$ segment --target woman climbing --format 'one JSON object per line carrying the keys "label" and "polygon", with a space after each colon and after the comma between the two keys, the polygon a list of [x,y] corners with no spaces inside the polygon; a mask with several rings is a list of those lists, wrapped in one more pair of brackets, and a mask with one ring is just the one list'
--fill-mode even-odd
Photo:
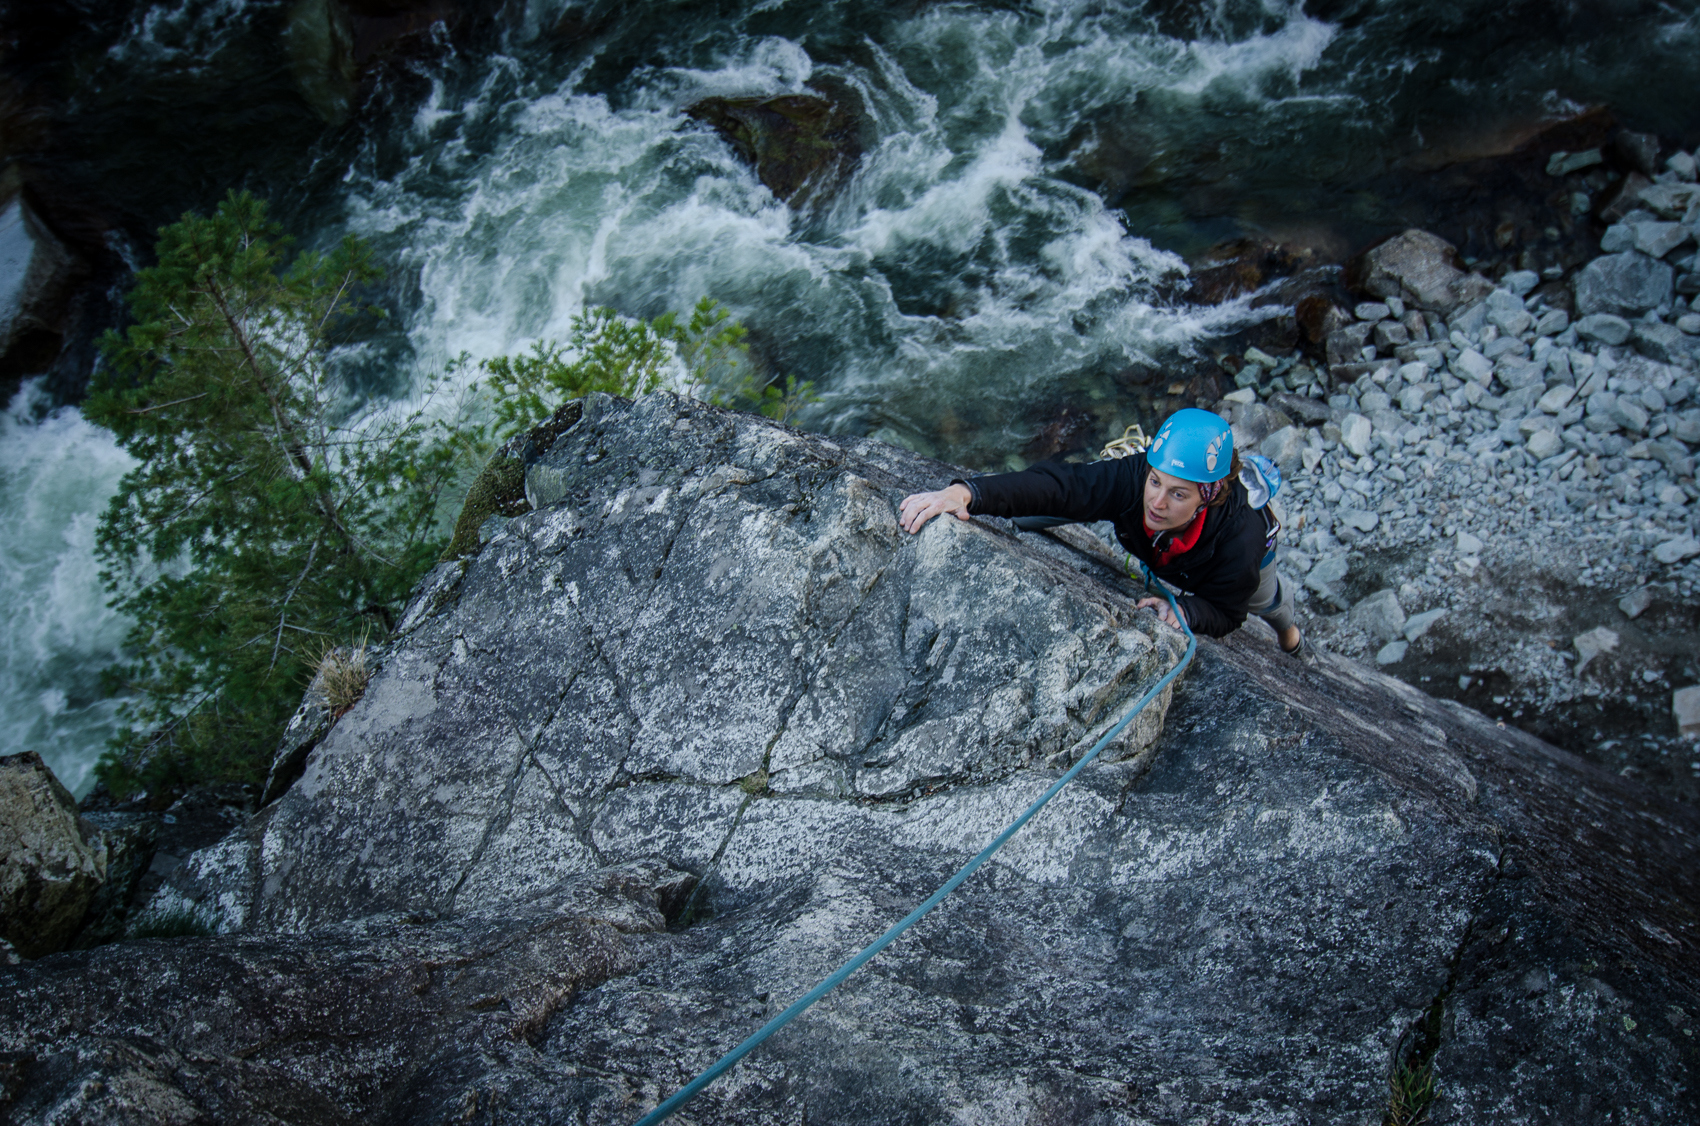
{"label": "woman climbing", "polygon": [[[1069,522],[1111,521],[1122,546],[1179,594],[1175,602],[1195,633],[1218,638],[1238,628],[1250,611],[1274,626],[1283,652],[1303,657],[1306,643],[1294,619],[1290,584],[1277,574],[1274,544],[1281,527],[1265,506],[1270,492],[1255,469],[1244,473],[1228,424],[1209,411],[1187,408],[1168,417],[1145,452],[1086,464],[1043,462],[1020,472],[956,480],[942,490],[906,496],[900,507],[899,523],[914,534],[935,516],[949,514],[966,521],[975,514],[1010,517],[1029,530]],[[1166,600],[1149,596],[1138,601],[1172,626],[1178,625]]]}

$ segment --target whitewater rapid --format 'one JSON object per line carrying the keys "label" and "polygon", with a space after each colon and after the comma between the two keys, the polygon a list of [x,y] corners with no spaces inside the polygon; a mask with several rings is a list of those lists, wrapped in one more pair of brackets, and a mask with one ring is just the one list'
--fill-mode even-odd
{"label": "whitewater rapid", "polygon": [[92,784],[92,767],[113,729],[115,702],[100,693],[99,672],[116,657],[128,623],[107,607],[95,555],[95,526],[120,477],[133,463],[106,432],[86,422],[71,406],[51,411],[34,380],[19,392],[0,419],[0,600],[8,609],[0,637],[0,719],[7,733],[10,752],[37,750],[67,787],[81,793]]}

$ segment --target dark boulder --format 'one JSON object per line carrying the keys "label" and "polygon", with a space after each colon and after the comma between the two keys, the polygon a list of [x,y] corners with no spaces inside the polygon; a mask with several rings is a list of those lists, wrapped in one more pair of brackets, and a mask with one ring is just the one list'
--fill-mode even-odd
{"label": "dark boulder", "polygon": [[1658,158],[1661,146],[1656,134],[1635,132],[1623,130],[1617,133],[1612,143],[1614,150],[1623,163],[1645,176],[1651,177],[1659,173]]}
{"label": "dark boulder", "polygon": [[1241,238],[1217,244],[1190,264],[1190,284],[1187,294],[1188,299],[1198,304],[1218,304],[1258,290],[1278,279],[1287,277],[1311,265],[1316,257],[1314,250],[1265,240]]}
{"label": "dark boulder", "polygon": [[730,142],[741,158],[754,168],[760,181],[778,198],[796,206],[828,196],[854,170],[862,151],[858,113],[848,92],[839,98],[807,94],[736,98],[710,97],[695,103],[684,112],[709,124]]}
{"label": "dark boulder", "polygon": [[97,832],[83,822],[72,798],[35,751],[0,757],[0,935],[25,958],[35,958],[64,948],[75,937],[106,875],[106,851]]}
{"label": "dark boulder", "polygon": [[1347,284],[1360,292],[1379,299],[1398,298],[1410,306],[1445,316],[1463,304],[1484,298],[1494,288],[1492,283],[1479,275],[1465,272],[1452,244],[1428,232],[1411,229],[1368,250],[1347,264]]}
{"label": "dark boulder", "polygon": [[1652,182],[1638,172],[1631,172],[1618,183],[1615,188],[1606,194],[1598,212],[1599,220],[1605,224],[1613,224],[1641,206],[1641,193],[1652,186]]}
{"label": "dark boulder", "polygon": [[1065,407],[1049,422],[1043,425],[1034,437],[1021,451],[1022,458],[1033,462],[1081,450],[1090,444],[1095,452],[1102,425],[1095,413],[1073,407]]}
{"label": "dark boulder", "polygon": [[1576,312],[1582,316],[1600,313],[1636,317],[1671,301],[1674,271],[1670,265],[1631,250],[1616,254],[1603,255],[1589,263],[1573,279]]}
{"label": "dark boulder", "polygon": [[53,233],[22,194],[15,193],[0,206],[0,396],[8,400],[22,378],[48,373],[60,351],[66,328],[66,315],[77,288],[87,275],[87,267]]}

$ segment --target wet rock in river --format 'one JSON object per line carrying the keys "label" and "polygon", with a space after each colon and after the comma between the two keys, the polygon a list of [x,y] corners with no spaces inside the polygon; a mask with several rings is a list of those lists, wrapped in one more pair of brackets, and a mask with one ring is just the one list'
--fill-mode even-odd
{"label": "wet rock in river", "polygon": [[827,196],[853,170],[862,153],[857,111],[847,100],[854,97],[847,92],[841,97],[829,98],[814,94],[793,94],[770,97],[708,97],[687,108],[686,113],[713,126],[756,171],[759,178],[777,198],[799,206],[809,200]]}
{"label": "wet rock in river", "polygon": [[1241,238],[1221,243],[1211,248],[1191,263],[1188,299],[1201,304],[1218,304],[1260,289],[1275,279],[1289,276],[1311,264],[1315,257],[1314,250],[1261,240]]}
{"label": "wet rock in river", "polygon": [[8,400],[22,378],[45,373],[59,353],[65,329],[65,317],[74,290],[87,273],[85,265],[53,234],[21,194],[0,202],[0,396]]}
{"label": "wet rock in river", "polygon": [[330,125],[341,124],[349,115],[359,77],[359,69],[353,56],[354,37],[347,10],[341,0],[298,0],[289,10],[283,37],[293,76],[304,100]]}

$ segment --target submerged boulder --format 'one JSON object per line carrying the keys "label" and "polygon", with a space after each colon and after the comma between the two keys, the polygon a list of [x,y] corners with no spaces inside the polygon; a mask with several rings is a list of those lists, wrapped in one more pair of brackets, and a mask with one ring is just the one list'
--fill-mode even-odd
{"label": "submerged boulder", "polygon": [[[1023,534],[1001,520],[937,521],[910,537],[893,522],[899,498],[961,472],[876,442],[816,437],[665,394],[630,403],[601,397],[524,454],[528,511],[426,577],[365,694],[315,745],[298,780],[237,832],[183,865],[155,907],[190,906],[234,933],[57,955],[0,973],[21,1004],[0,1017],[14,1118],[116,1122],[145,1095],[178,1117],[273,1117],[291,1122],[505,1120],[630,1124],[770,1018],[924,898],[1021,811],[1181,654],[1181,639],[1133,604],[1143,592],[1092,533]],[[1615,1122],[1625,1106],[1656,1122],[1691,1119],[1700,1102],[1687,1077],[1699,1007],[1696,815],[1520,733],[1340,659],[1300,665],[1246,633],[1201,645],[1193,668],[1136,725],[933,914],[696,1099],[695,1122],[1382,1122],[1394,1072],[1435,1076],[1430,1122],[1467,1123]]]}
{"label": "submerged boulder", "polygon": [[860,129],[856,113],[836,99],[810,94],[792,94],[769,97],[708,97],[688,107],[686,113],[713,126],[755,170],[760,180],[777,198],[797,206],[831,193],[853,170],[861,154]]}

